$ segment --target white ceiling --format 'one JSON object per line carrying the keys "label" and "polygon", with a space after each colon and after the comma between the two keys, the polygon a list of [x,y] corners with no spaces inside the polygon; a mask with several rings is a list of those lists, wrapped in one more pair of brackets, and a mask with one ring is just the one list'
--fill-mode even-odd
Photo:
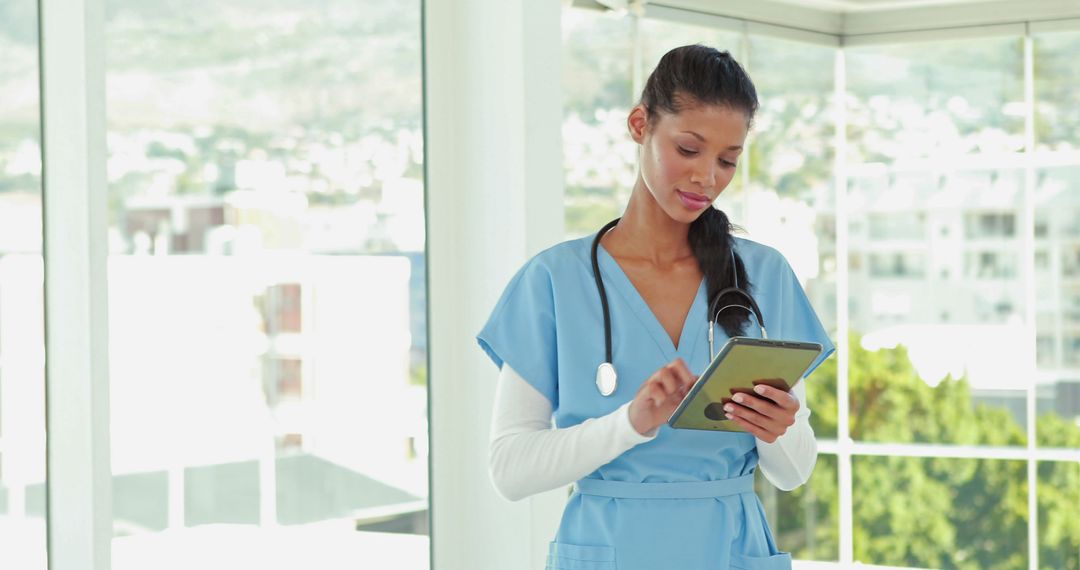
{"label": "white ceiling", "polygon": [[884,10],[891,10],[943,6],[952,6],[964,4],[978,4],[984,0],[775,0],[780,3],[819,9],[832,12],[843,13],[866,12]]}
{"label": "white ceiling", "polygon": [[742,22],[761,28],[778,27],[806,36],[807,41],[837,42],[845,45],[997,34],[1019,35],[1040,30],[1080,29],[1080,0],[562,0],[569,4],[581,7],[625,12],[635,4],[641,5],[647,16],[701,24],[711,17],[715,25],[721,25],[724,19]]}

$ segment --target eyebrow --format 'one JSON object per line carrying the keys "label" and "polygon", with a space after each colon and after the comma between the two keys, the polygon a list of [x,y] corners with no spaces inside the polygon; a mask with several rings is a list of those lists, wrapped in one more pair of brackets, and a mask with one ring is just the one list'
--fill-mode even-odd
{"label": "eyebrow", "polygon": [[[689,134],[693,136],[702,142],[706,142],[703,136],[693,131],[682,131],[682,133]],[[730,146],[729,145],[728,150],[742,150],[742,146],[738,145]]]}

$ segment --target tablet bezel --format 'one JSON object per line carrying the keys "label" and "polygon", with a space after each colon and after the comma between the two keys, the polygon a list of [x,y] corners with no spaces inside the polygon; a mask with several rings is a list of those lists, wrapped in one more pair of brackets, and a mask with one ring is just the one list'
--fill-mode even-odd
{"label": "tablet bezel", "polygon": [[[667,424],[674,429],[683,429],[701,431],[727,431],[746,432],[744,428],[731,420],[725,419],[713,420],[719,427],[702,427],[680,426],[675,425],[697,395],[706,385],[708,380],[722,363],[725,357],[738,346],[757,346],[787,348],[814,352],[806,367],[794,381],[785,390],[790,391],[805,375],[807,371],[820,356],[824,346],[818,343],[795,341],[764,339],[737,336],[729,339],[706,369],[702,373],[691,389],[668,419]],[[753,385],[749,385],[737,391],[746,392],[752,392]]]}

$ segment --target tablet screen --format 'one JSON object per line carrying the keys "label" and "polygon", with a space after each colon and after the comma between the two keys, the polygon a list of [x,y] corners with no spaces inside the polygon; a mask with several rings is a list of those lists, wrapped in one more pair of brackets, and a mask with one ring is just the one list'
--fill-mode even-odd
{"label": "tablet screen", "polygon": [[728,341],[717,356],[701,376],[668,421],[672,428],[723,431],[746,431],[741,426],[725,417],[723,407],[736,392],[752,393],[755,385],[764,383],[788,392],[800,379],[821,352],[821,344],[735,337]]}

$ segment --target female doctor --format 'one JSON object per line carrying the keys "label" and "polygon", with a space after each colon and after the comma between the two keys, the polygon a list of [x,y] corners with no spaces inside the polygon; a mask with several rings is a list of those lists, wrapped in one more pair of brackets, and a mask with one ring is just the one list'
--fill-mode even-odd
{"label": "female doctor", "polygon": [[790,555],[779,551],[753,488],[753,473],[759,466],[774,485],[787,491],[807,482],[817,457],[802,381],[790,393],[765,386],[727,406],[726,415],[747,432],[710,432],[670,429],[665,423],[713,354],[712,327],[718,348],[728,336],[744,335],[821,343],[824,349],[811,371],[834,349],[784,256],[768,246],[733,236],[728,218],[711,204],[733,179],[758,102],[754,86],[742,67],[726,52],[692,44],[667,52],[647,81],[640,101],[628,115],[629,134],[640,147],[638,176],[623,216],[591,236],[562,243],[535,255],[511,280],[477,339],[500,370],[491,430],[490,469],[497,491],[510,500],[575,483],[556,536],[549,549],[547,569],[600,570],[722,569],[769,570],[790,568]]}

